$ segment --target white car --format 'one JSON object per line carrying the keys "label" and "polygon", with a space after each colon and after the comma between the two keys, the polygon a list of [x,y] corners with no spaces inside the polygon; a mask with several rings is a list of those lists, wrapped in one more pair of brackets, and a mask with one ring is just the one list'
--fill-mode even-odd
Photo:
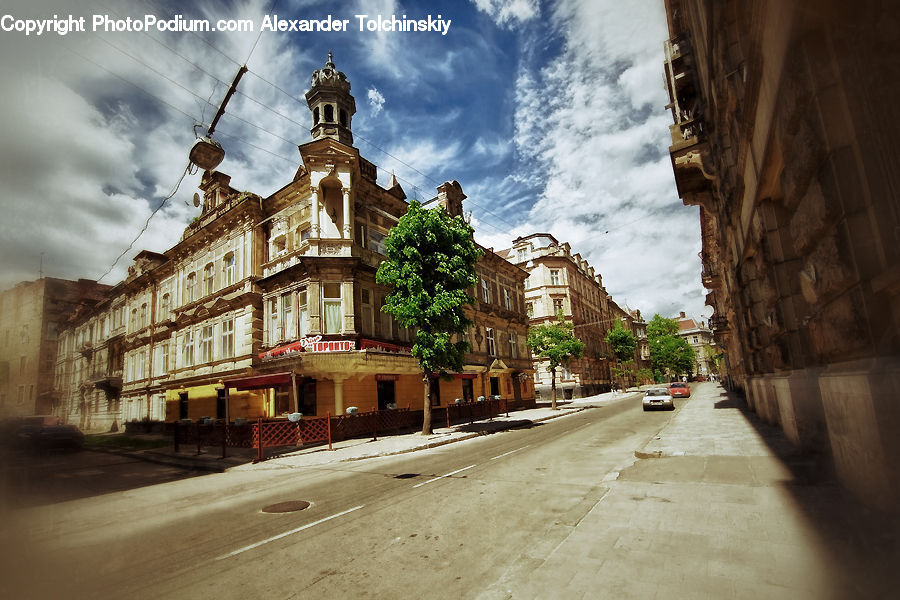
{"label": "white car", "polygon": [[674,402],[669,390],[662,388],[647,389],[642,402],[643,410],[658,409],[674,410]]}

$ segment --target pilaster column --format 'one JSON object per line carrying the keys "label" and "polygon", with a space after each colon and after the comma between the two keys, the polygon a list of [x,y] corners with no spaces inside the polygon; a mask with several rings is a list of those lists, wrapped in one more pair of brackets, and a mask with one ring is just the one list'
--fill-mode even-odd
{"label": "pilaster column", "polygon": [[352,233],[352,221],[350,211],[350,189],[342,186],[343,207],[343,227],[342,238],[350,241]]}
{"label": "pilaster column", "polygon": [[319,204],[318,191],[315,187],[311,191],[311,225],[310,238],[320,238],[319,214],[320,208]]}

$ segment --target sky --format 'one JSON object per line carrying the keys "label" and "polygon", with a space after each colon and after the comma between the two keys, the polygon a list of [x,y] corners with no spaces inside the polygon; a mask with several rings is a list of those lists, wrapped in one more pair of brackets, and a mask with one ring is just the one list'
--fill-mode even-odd
{"label": "sky", "polygon": [[[196,135],[204,133],[241,64],[248,68],[213,135],[227,151],[219,170],[231,175],[231,186],[267,196],[291,181],[300,162],[297,146],[310,141],[311,116],[304,99],[312,72],[325,64],[329,50],[350,81],[358,110],[352,121],[355,147],[376,166],[383,186],[394,172],[409,198],[430,199],[444,180],[461,183],[477,242],[497,250],[511,246],[514,238],[542,231],[566,242],[602,275],[604,286],[620,306],[651,315],[708,317],[701,280],[699,209],[684,206],[677,195],[668,152],[670,115],[663,83],[663,42],[667,36],[663,0],[537,0],[357,1],[255,0],[172,2],[161,0],[45,2],[4,1],[0,34],[0,132],[0,289],[42,276],[119,282],[138,250],[165,251],[179,241],[185,226],[200,212],[192,203],[201,175],[188,169],[187,155]],[[432,31],[379,31],[378,16],[433,21]],[[215,27],[221,19],[245,20],[253,31],[185,31],[187,22],[201,19]],[[304,21],[347,20],[344,31],[303,31]],[[181,25],[181,31],[160,31],[153,21]],[[275,15],[287,30],[262,29]],[[64,26],[84,17],[84,31]],[[28,25],[45,28],[26,35]]]}

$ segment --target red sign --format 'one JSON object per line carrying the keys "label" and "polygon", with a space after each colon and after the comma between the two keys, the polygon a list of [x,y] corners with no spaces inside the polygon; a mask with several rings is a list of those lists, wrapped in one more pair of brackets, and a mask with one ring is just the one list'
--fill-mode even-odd
{"label": "red sign", "polygon": [[322,341],[322,335],[303,338],[296,342],[274,348],[266,352],[261,353],[257,356],[262,360],[276,358],[300,352],[325,352],[348,351],[355,350],[355,342],[352,340],[344,340]]}
{"label": "red sign", "polygon": [[385,342],[368,339],[360,339],[360,349],[373,349],[387,352],[403,354],[411,354],[411,347],[409,346],[393,344]]}

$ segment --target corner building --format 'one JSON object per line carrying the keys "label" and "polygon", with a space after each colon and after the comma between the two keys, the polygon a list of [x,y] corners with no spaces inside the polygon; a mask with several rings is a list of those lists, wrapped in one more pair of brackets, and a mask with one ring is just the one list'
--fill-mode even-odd
{"label": "corner building", "polygon": [[685,204],[700,207],[704,285],[710,290],[706,302],[715,309],[710,324],[718,347],[726,353],[730,384],[746,393],[748,404],[767,422],[778,424],[796,445],[830,456],[840,481],[867,503],[896,511],[900,485],[900,277],[900,127],[895,116],[900,89],[898,29],[900,10],[896,3],[874,1],[804,0],[665,0],[670,40],[665,42],[665,68],[673,123],[670,153],[678,191]]}
{"label": "corner building", "polygon": [[[312,115],[312,141],[300,146],[301,163],[292,181],[266,198],[232,188],[229,175],[207,170],[201,180],[202,210],[175,247],[162,254],[142,252],[126,278],[94,312],[71,322],[66,334],[76,339],[99,335],[107,347],[116,346],[115,358],[85,370],[113,374],[121,362],[121,389],[110,389],[109,380],[77,378],[66,390],[68,417],[98,430],[112,425],[112,420],[241,419],[284,416],[295,411],[307,416],[344,413],[350,406],[365,411],[394,407],[422,409],[423,393],[422,372],[410,354],[413,332],[401,327],[381,309],[390,290],[375,283],[375,272],[384,258],[384,239],[407,209],[406,194],[393,176],[385,189],[377,183],[377,169],[352,146],[351,122],[356,109],[349,82],[330,60],[314,74],[306,99]],[[501,281],[507,295],[469,308],[474,325],[468,333],[472,347],[463,371],[435,385],[431,403],[438,406],[494,394],[527,405],[534,403],[524,301],[525,272],[490,252],[476,266],[481,276]],[[433,201],[452,214],[461,214],[464,195],[457,181],[441,185]],[[93,421],[84,414],[85,397],[95,398],[95,405],[107,407],[104,418]],[[59,356],[60,369],[84,359],[76,351]]]}

